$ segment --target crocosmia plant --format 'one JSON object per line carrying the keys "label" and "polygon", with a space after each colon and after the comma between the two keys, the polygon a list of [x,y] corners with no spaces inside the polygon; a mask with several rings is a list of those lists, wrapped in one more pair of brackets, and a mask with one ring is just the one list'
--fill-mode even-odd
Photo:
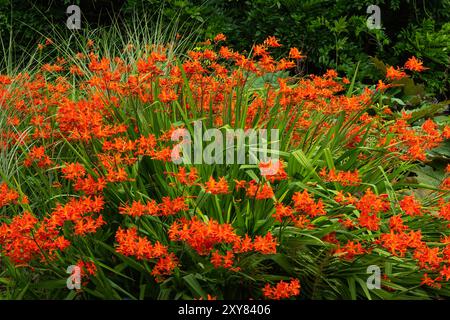
{"label": "crocosmia plant", "polygon": [[[0,293],[11,298],[90,299],[359,299],[439,298],[450,297],[450,164],[440,176],[424,170],[433,159],[433,150],[448,145],[450,127],[434,121],[432,117],[393,108],[387,102],[395,90],[416,74],[430,72],[421,60],[412,56],[401,66],[387,66],[384,79],[364,85],[331,69],[323,74],[300,75],[296,70],[307,57],[301,50],[284,46],[281,39],[271,36],[242,54],[227,44],[226,35],[220,34],[189,51],[173,51],[175,43],[142,46],[138,54],[109,55],[95,40],[89,40],[81,51],[63,55],[32,70],[0,75]],[[49,39],[37,49],[43,55],[58,43]],[[137,52],[132,42],[120,52]]]}

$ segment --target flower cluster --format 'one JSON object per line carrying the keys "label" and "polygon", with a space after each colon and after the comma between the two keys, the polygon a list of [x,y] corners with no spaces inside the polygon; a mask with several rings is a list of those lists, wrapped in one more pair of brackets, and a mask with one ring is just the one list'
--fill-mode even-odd
{"label": "flower cluster", "polygon": [[17,202],[19,198],[19,194],[14,190],[9,188],[7,184],[1,182],[0,187],[0,208],[8,205],[17,203]]}
{"label": "flower cluster", "polygon": [[127,256],[133,256],[140,260],[147,260],[156,259],[155,265],[152,271],[152,275],[159,277],[166,275],[170,275],[178,265],[177,259],[173,253],[169,253],[167,247],[158,242],[152,243],[145,238],[138,236],[136,228],[125,229],[119,228],[116,234],[117,246],[115,251]]}
{"label": "flower cluster", "polygon": [[278,282],[275,286],[271,286],[270,284],[266,284],[263,289],[263,293],[264,297],[272,300],[276,300],[285,299],[296,296],[300,294],[300,283],[298,279],[291,279],[290,282],[286,282],[282,281]]}

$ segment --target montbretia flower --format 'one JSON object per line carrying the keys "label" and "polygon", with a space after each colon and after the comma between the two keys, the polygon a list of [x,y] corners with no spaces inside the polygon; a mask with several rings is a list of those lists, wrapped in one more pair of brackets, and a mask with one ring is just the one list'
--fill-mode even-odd
{"label": "montbretia flower", "polygon": [[95,275],[97,272],[97,267],[94,262],[90,261],[87,261],[79,260],[76,265],[80,268],[81,273],[81,277],[87,277],[91,275]]}
{"label": "montbretia flower", "polygon": [[178,182],[183,185],[193,185],[199,178],[198,172],[196,168],[195,167],[191,167],[187,173],[186,167],[180,167],[177,172],[166,172],[167,175],[175,177]]}
{"label": "montbretia flower", "polygon": [[103,220],[103,219],[102,215],[99,215],[99,216],[95,218],[91,216],[86,216],[76,220],[75,222],[74,229],[74,234],[79,236],[83,236],[89,233],[93,233],[95,232],[104,225],[107,223]]}
{"label": "montbretia flower", "polygon": [[264,44],[265,44],[270,47],[278,47],[282,46],[278,41],[277,37],[271,36],[269,37],[265,40],[264,39]]}
{"label": "montbretia flower", "polygon": [[264,237],[260,236],[256,236],[254,240],[253,246],[254,250],[259,252],[263,254],[275,254],[276,252],[277,243],[276,238],[275,239],[269,231]]}
{"label": "montbretia flower", "polygon": [[216,195],[229,193],[229,189],[228,184],[224,177],[219,178],[217,182],[213,177],[209,177],[211,178],[206,182],[204,187],[206,192],[209,193]]}
{"label": "montbretia flower", "polygon": [[395,69],[395,68],[391,66],[386,69],[386,78],[390,80],[399,80],[404,78],[408,76],[407,75],[403,70],[402,72],[399,68]]}
{"label": "montbretia flower", "polygon": [[341,247],[339,243],[337,247],[334,251],[334,254],[346,260],[353,260],[355,256],[364,254],[366,251],[362,246],[362,244],[358,241],[352,241],[348,240],[346,244],[342,247]]}
{"label": "montbretia flower", "polygon": [[16,191],[8,187],[9,186],[5,183],[0,183],[0,208],[12,204],[14,204],[18,203],[19,195]]}
{"label": "montbretia flower", "polygon": [[147,259],[147,260],[152,259],[158,258],[164,256],[168,254],[167,247],[162,245],[160,242],[155,242],[153,245],[150,241],[143,237],[138,236],[136,228],[125,229],[119,228],[116,234],[116,239],[118,244],[116,248],[116,251],[124,255],[129,256],[135,256],[138,260]]}
{"label": "montbretia flower", "polygon": [[440,255],[440,251],[439,247],[432,248],[424,244],[415,250],[413,255],[414,259],[417,259],[419,267],[425,269],[431,270],[436,269],[440,267],[440,264],[444,261]]}
{"label": "montbretia flower", "polygon": [[169,230],[169,238],[173,241],[184,241],[188,244],[201,255],[209,254],[215,245],[224,243],[225,244],[232,244],[239,242],[240,238],[230,224],[220,224],[214,220],[210,220],[206,223],[201,221],[195,217],[191,220],[182,219],[173,223]]}
{"label": "montbretia flower", "polygon": [[292,218],[294,217],[293,210],[290,206],[284,206],[283,204],[279,203],[274,207],[276,208],[275,212],[272,216],[279,222],[283,222],[281,221],[285,218]]}
{"label": "montbretia flower", "polygon": [[170,253],[158,259],[151,273],[152,275],[156,277],[156,282],[160,282],[164,280],[164,276],[170,275],[173,273],[174,269],[178,267],[179,265],[178,259],[174,253]]}
{"label": "montbretia flower", "polygon": [[292,279],[288,282],[282,281],[278,282],[275,286],[271,286],[270,284],[266,284],[263,290],[263,294],[265,298],[273,300],[287,299],[296,296],[300,295],[300,287],[301,289],[300,283],[298,279]]}
{"label": "montbretia flower", "polygon": [[119,209],[119,213],[122,214],[129,215],[135,217],[139,217],[145,215],[157,215],[159,210],[158,204],[154,200],[150,200],[145,204],[144,204],[140,201],[133,201],[131,205],[129,206],[120,206]]}
{"label": "montbretia flower", "polygon": [[63,174],[65,179],[72,180],[77,180],[84,177],[86,175],[86,171],[83,165],[79,163],[66,163],[64,167],[61,170]]}
{"label": "montbretia flower", "polygon": [[326,214],[322,200],[321,198],[316,202],[310,195],[306,189],[302,192],[295,192],[292,198],[294,205],[294,209],[299,212],[306,214],[312,217],[314,217]]}
{"label": "montbretia flower", "polygon": [[211,262],[215,268],[219,268],[221,267],[232,270],[233,271],[237,271],[240,269],[233,266],[235,262],[235,256],[233,252],[234,251],[228,250],[225,255],[221,255],[217,250],[212,253],[211,258]]}
{"label": "montbretia flower", "polygon": [[226,41],[226,36],[222,33],[217,34],[214,38],[214,42]]}
{"label": "montbretia flower", "polygon": [[36,259],[43,261],[55,258],[57,251],[62,251],[69,247],[70,243],[64,236],[60,235],[60,231],[53,227],[48,219],[40,221],[31,213],[26,211],[22,215],[18,215],[13,218],[10,223],[4,223],[0,225],[0,245],[5,256],[11,259],[14,264],[28,263]]}
{"label": "montbretia flower", "polygon": [[399,203],[399,204],[401,208],[406,214],[411,216],[418,215],[422,215],[421,208],[421,204],[415,199],[414,195],[410,195],[412,196],[405,196]]}
{"label": "montbretia flower", "polygon": [[387,194],[375,195],[370,189],[366,189],[365,195],[358,200],[356,204],[356,208],[363,214],[369,214],[373,213],[386,212],[390,207],[390,203],[386,200],[388,196]]}
{"label": "montbretia flower", "polygon": [[403,232],[408,229],[408,226],[404,225],[404,221],[402,219],[401,215],[393,215],[389,220],[389,224],[390,230],[394,231],[395,232]]}
{"label": "montbretia flower", "polygon": [[53,164],[49,157],[45,154],[45,150],[44,146],[36,147],[38,146],[33,146],[28,153],[26,159],[24,160],[24,164],[26,167],[30,167],[33,163],[36,163],[39,167],[43,168],[48,167]]}
{"label": "montbretia flower", "polygon": [[280,181],[285,180],[289,177],[288,176],[284,168],[284,162],[280,160],[270,160],[266,162],[261,161],[258,166],[261,172],[261,175],[267,180],[272,183],[276,181]]}
{"label": "montbretia flower", "polygon": [[255,198],[258,200],[270,199],[274,197],[274,193],[272,188],[270,185],[266,184],[260,184],[253,180],[252,180],[247,184],[246,195],[251,198]]}
{"label": "montbretia flower", "polygon": [[324,168],[320,171],[320,175],[325,181],[330,182],[336,182],[344,186],[357,186],[361,184],[361,177],[360,179],[359,174],[358,170],[350,171],[337,171],[334,169],[330,169],[328,173],[327,174],[326,168]]}
{"label": "montbretia flower", "polygon": [[293,59],[302,59],[306,57],[307,56],[302,55],[302,52],[297,49],[296,47],[291,47],[289,53],[289,57]]}
{"label": "montbretia flower", "polygon": [[150,199],[144,204],[140,201],[133,201],[130,206],[125,205],[119,207],[119,214],[129,215],[135,217],[139,217],[147,215],[156,216],[168,216],[177,214],[179,212],[189,209],[183,197],[179,197],[172,199],[169,197],[163,197],[162,202],[158,204],[155,200]]}
{"label": "montbretia flower", "polygon": [[414,57],[409,58],[405,64],[404,67],[409,70],[419,72],[421,72],[429,68],[427,68],[423,66],[423,62],[417,59],[417,58],[413,56]]}

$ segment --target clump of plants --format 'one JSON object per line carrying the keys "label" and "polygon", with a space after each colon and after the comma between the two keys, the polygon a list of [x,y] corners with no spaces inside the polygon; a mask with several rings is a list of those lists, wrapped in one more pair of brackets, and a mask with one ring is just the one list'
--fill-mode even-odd
{"label": "clump of plants", "polygon": [[[227,38],[221,33],[199,49],[178,55],[172,53],[173,44],[143,46],[140,56],[111,57],[90,40],[83,52],[63,56],[32,71],[0,76],[0,147],[0,249],[2,261],[0,294],[9,298],[134,299],[382,299],[450,297],[449,166],[436,186],[412,179],[414,170],[428,161],[429,153],[450,137],[450,128],[428,119],[419,126],[411,126],[411,113],[394,110],[380,102],[400,80],[427,69],[413,56],[401,67],[387,66],[386,78],[373,85],[361,86],[331,70],[320,76],[292,77],[285,73],[306,57],[296,48],[291,48],[287,56],[275,60],[270,52],[281,45],[278,39],[271,36],[244,55],[223,44]],[[225,135],[229,130],[270,129],[280,132],[277,149],[270,148],[275,160],[239,163],[218,161],[207,163],[175,161],[185,157],[174,134],[180,131],[194,136],[194,124],[200,122],[204,130],[213,128]],[[373,265],[381,270],[381,287],[367,288],[368,268]],[[75,290],[67,290],[68,270],[81,270],[81,286]],[[225,159],[227,149],[215,149],[214,159]],[[39,50],[47,50],[54,42],[49,41]],[[134,51],[131,42],[122,51]]]}

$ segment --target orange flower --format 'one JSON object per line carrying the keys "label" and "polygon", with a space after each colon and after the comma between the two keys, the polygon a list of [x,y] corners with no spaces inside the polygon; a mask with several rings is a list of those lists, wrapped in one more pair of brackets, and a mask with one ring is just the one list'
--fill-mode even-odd
{"label": "orange flower", "polygon": [[120,206],[119,209],[119,213],[122,214],[129,215],[135,217],[139,217],[145,215],[156,215],[158,212],[158,206],[156,202],[157,201],[151,200],[144,205],[139,201],[133,201],[132,205],[130,206]]}
{"label": "orange flower", "polygon": [[84,166],[78,163],[65,163],[65,165],[61,170],[63,174],[65,179],[72,180],[77,180],[84,177],[86,173]]}
{"label": "orange flower", "polygon": [[353,229],[355,226],[353,220],[349,218],[348,218],[344,220],[343,219],[339,219],[338,222],[340,222],[343,226],[344,228],[349,229]]}
{"label": "orange flower", "polygon": [[254,57],[268,55],[268,53],[266,49],[266,46],[259,44],[261,45],[255,45],[253,49],[253,55]]}
{"label": "orange flower", "polygon": [[313,223],[312,225],[310,219],[303,215],[300,215],[295,218],[294,219],[294,224],[297,228],[302,229],[313,229],[314,227]]}
{"label": "orange flower", "polygon": [[278,282],[275,286],[271,286],[270,284],[266,284],[263,290],[263,294],[265,298],[274,300],[287,299],[294,296],[298,296],[300,293],[300,283],[298,279],[291,279],[290,282],[286,282],[282,281]]}
{"label": "orange flower", "polygon": [[186,241],[199,255],[205,255],[209,254],[215,245],[223,243],[233,244],[240,241],[240,237],[235,232],[233,228],[230,224],[220,224],[214,220],[210,220],[206,223],[199,220],[199,219],[195,217],[189,221],[182,219],[173,223],[169,230],[169,238],[173,241]]}
{"label": "orange flower", "polygon": [[445,202],[442,198],[439,202],[439,207],[440,205],[439,212],[439,217],[440,217],[446,220],[450,221],[450,202]]}
{"label": "orange flower", "polygon": [[168,254],[166,247],[157,242],[155,244],[151,244],[146,238],[137,236],[137,228],[132,228],[124,230],[120,226],[116,234],[116,239],[118,244],[116,248],[116,251],[124,255],[129,256],[135,256],[138,260],[147,259],[152,259],[161,257]]}
{"label": "orange flower", "polygon": [[178,97],[174,90],[169,88],[164,88],[158,96],[159,100],[164,103],[169,103],[169,102],[177,100]]}
{"label": "orange flower", "polygon": [[276,240],[269,231],[264,237],[260,236],[256,236],[253,246],[255,251],[257,251],[263,254],[275,254],[276,252],[277,241]]}
{"label": "orange flower", "polygon": [[37,163],[38,167],[43,168],[48,167],[52,165],[52,161],[50,159],[46,154],[45,156],[45,150],[43,146],[37,147],[38,146],[33,146],[30,150],[25,160],[24,159],[24,164],[26,167],[30,167],[33,163]]}
{"label": "orange flower", "polygon": [[19,195],[15,190],[11,189],[4,183],[0,183],[0,208],[12,204],[16,204],[18,200],[19,196]]}
{"label": "orange flower", "polygon": [[293,209],[289,206],[284,206],[283,204],[279,203],[275,206],[276,210],[275,213],[272,215],[277,221],[282,222],[283,218],[289,217],[292,218],[293,216]]}
{"label": "orange flower", "polygon": [[365,253],[366,251],[362,246],[360,242],[356,241],[351,241],[349,240],[344,247],[341,248],[339,244],[338,245],[336,249],[334,250],[334,254],[340,256],[344,259],[348,260],[352,260],[356,255],[361,255]]}
{"label": "orange flower", "polygon": [[443,277],[445,277],[445,280],[448,281],[449,281],[450,277],[450,266],[446,265],[441,269],[440,274]]}
{"label": "orange flower", "polygon": [[221,194],[225,194],[229,193],[228,184],[224,177],[219,178],[217,182],[213,177],[209,177],[211,178],[205,184],[204,189],[205,187],[206,192],[216,195]]}
{"label": "orange flower", "polygon": [[442,135],[445,139],[450,139],[450,126],[446,125],[443,130]]}
{"label": "orange flower", "polygon": [[143,204],[139,201],[133,201],[132,206],[123,206],[119,207],[120,214],[129,215],[135,217],[140,217],[145,215],[162,216],[166,216],[173,215],[181,211],[184,211],[188,209],[188,207],[183,197],[179,197],[172,200],[168,197],[163,197],[162,203],[158,204],[154,200],[150,200],[145,204]]}
{"label": "orange flower", "polygon": [[335,182],[339,183],[344,186],[356,186],[360,185],[361,181],[360,177],[359,176],[358,170],[355,169],[353,172],[349,171],[337,171],[337,174],[335,169],[331,169],[327,174],[326,169],[327,168],[323,168],[320,172],[320,175],[325,181],[330,182]]}
{"label": "orange flower", "polygon": [[389,220],[389,225],[391,230],[395,232],[402,232],[408,229],[408,227],[403,224],[403,219],[402,221],[401,215],[394,215],[396,216],[392,216]]}
{"label": "orange flower", "polygon": [[399,80],[403,78],[407,77],[407,74],[399,69],[400,68],[395,69],[395,68],[391,66],[386,69],[386,78],[390,80]]}
{"label": "orange flower", "polygon": [[214,38],[214,42],[226,41],[226,36],[224,34],[221,33],[217,34]]}
{"label": "orange flower", "polygon": [[175,215],[176,214],[182,211],[184,211],[188,210],[188,206],[185,201],[185,197],[179,197],[172,199],[169,198],[171,197],[163,197],[161,202],[158,206],[158,215],[165,216]]}
{"label": "orange flower", "polygon": [[301,51],[300,51],[295,47],[291,47],[289,53],[289,57],[293,59],[301,59],[306,57],[303,55],[302,55]]}
{"label": "orange flower", "polygon": [[441,284],[440,284],[436,281],[438,280],[437,278],[435,279],[430,278],[427,273],[424,273],[422,280],[421,285],[425,285],[439,289],[441,288]]}
{"label": "orange flower", "polygon": [[232,251],[228,250],[226,254],[227,255],[221,255],[217,250],[212,253],[211,260],[211,262],[214,266],[215,268],[224,267],[222,268],[235,269],[233,268],[234,260],[234,254]]}
{"label": "orange flower", "polygon": [[54,228],[48,219],[40,221],[33,215],[29,212],[25,212],[21,215],[16,215],[9,224],[5,223],[0,225],[0,244],[4,255],[10,258],[14,264],[27,263],[38,258],[43,261],[54,258],[58,250],[63,251],[70,245],[70,242],[62,236],[59,235],[59,231]]}
{"label": "orange flower", "polygon": [[334,196],[334,200],[340,204],[346,204],[344,205],[355,204],[357,201],[358,200],[349,193],[346,194],[348,195],[343,195],[345,194],[341,191],[338,191],[335,197]]}
{"label": "orange flower", "polygon": [[74,232],[75,235],[83,236],[89,233],[93,233],[97,231],[100,227],[106,224],[106,223],[101,215],[100,215],[96,218],[91,217],[93,216],[89,216],[83,217],[75,221]]}
{"label": "orange flower", "polygon": [[270,47],[279,47],[283,46],[277,41],[279,40],[275,38],[277,37],[271,36],[269,37],[265,40],[264,39],[264,44]]}
{"label": "orange flower", "polygon": [[252,180],[248,183],[247,187],[246,194],[248,197],[255,198],[258,200],[270,199],[274,197],[274,195],[273,190],[271,186],[267,184],[257,184],[256,181]]}
{"label": "orange flower", "polygon": [[410,58],[409,58],[405,64],[404,67],[409,70],[419,72],[421,72],[429,68],[423,67],[423,62],[419,60],[415,57],[414,56]]}
{"label": "orange flower", "polygon": [[306,214],[312,216],[310,217],[315,217],[319,215],[325,215],[326,213],[322,200],[323,199],[319,199],[317,203],[314,200],[309,194],[307,190],[302,191],[304,192],[295,192],[292,198],[294,205],[295,210]]}
{"label": "orange flower", "polygon": [[237,192],[238,191],[241,189],[245,189],[247,185],[247,181],[243,180],[234,180],[235,184],[235,188]]}
{"label": "orange flower", "polygon": [[423,244],[423,245],[417,248],[414,252],[413,257],[418,260],[418,264],[420,268],[425,269],[431,269],[431,270],[439,268],[440,265],[443,260],[439,255],[440,255],[439,247],[433,248],[428,247],[427,245]]}
{"label": "orange flower", "polygon": [[174,177],[183,185],[193,185],[198,179],[199,178],[197,170],[195,167],[190,168],[190,169],[189,173],[186,172],[186,168],[181,166],[177,173],[173,172],[166,172],[166,174],[167,174]]}
{"label": "orange flower", "polygon": [[417,215],[422,215],[420,203],[415,199],[414,195],[410,195],[412,196],[406,196],[399,202],[400,206],[404,212],[408,215],[412,216]]}
{"label": "orange flower", "polygon": [[367,189],[364,195],[356,204],[356,208],[361,211],[362,214],[368,214],[373,213],[386,212],[390,207],[390,203],[385,200],[388,196],[387,194],[382,194],[378,196],[373,193],[371,189]]}
{"label": "orange flower", "polygon": [[90,261],[87,261],[79,260],[76,265],[80,268],[81,272],[81,277],[86,277],[89,275],[95,275],[97,272],[97,268],[94,262]]}
{"label": "orange flower", "polygon": [[170,253],[160,258],[159,258],[153,269],[151,274],[156,277],[156,281],[159,282],[163,281],[163,280],[162,276],[167,275],[171,275],[176,267],[178,267],[178,260],[174,253]]}
{"label": "orange flower", "polygon": [[261,171],[261,175],[266,178],[269,182],[273,183],[276,181],[286,180],[289,177],[284,169],[284,162],[279,160],[270,160],[266,162],[261,161],[258,166]]}

